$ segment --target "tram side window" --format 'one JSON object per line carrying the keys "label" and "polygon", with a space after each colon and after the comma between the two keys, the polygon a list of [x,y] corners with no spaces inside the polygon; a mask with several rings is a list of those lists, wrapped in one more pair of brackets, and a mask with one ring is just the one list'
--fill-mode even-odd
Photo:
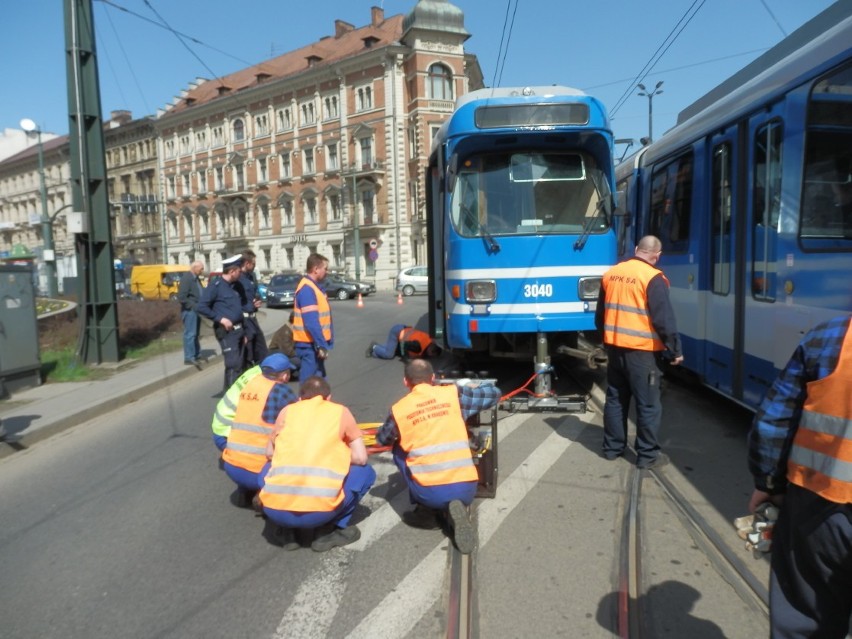
{"label": "tram side window", "polygon": [[776,300],[776,265],[778,224],[780,216],[781,198],[782,126],[779,121],[771,121],[756,130],[752,172],[753,178],[752,201],[752,222],[753,232],[752,295],[756,300],[771,301]]}
{"label": "tram side window", "polygon": [[732,239],[731,234],[731,190],[732,160],[731,147],[729,143],[723,143],[714,148],[713,152],[712,179],[712,235],[711,239],[712,273],[712,292],[722,295],[727,295],[730,291]]}
{"label": "tram side window", "polygon": [[661,239],[663,250],[668,253],[685,253],[688,249],[690,227],[693,178],[693,159],[691,153],[680,157],[659,169],[655,170],[652,176],[649,232]]}
{"label": "tram side window", "polygon": [[800,230],[803,247],[826,250],[838,249],[845,250],[852,248],[852,167],[852,64],[847,64],[816,82],[809,98]]}

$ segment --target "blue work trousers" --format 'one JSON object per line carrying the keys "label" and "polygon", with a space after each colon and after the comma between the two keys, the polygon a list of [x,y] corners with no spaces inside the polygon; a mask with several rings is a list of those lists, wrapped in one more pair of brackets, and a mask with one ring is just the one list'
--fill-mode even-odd
{"label": "blue work trousers", "polygon": [[385,344],[376,344],[373,348],[372,353],[374,357],[384,359],[393,359],[397,354],[399,346],[399,336],[401,331],[405,328],[405,324],[395,324],[390,330]]}
{"label": "blue work trousers", "polygon": [[637,466],[643,466],[654,460],[659,453],[658,436],[661,424],[662,410],[660,398],[660,383],[662,374],[654,352],[636,350],[607,346],[607,386],[604,413],[604,437],[602,451],[605,457],[615,457],[624,453],[627,443],[627,423],[631,399],[635,400],[636,420],[636,433],[635,448],[637,456]]}
{"label": "blue work trousers", "polygon": [[184,329],[183,336],[184,361],[194,361],[200,357],[200,344],[199,340],[200,318],[198,314],[193,310],[181,310],[181,317]]}
{"label": "blue work trousers", "polygon": [[299,371],[299,380],[301,384],[310,377],[315,375],[326,379],[325,361],[317,359],[317,354],[313,344],[301,343],[297,343],[295,347],[296,354],[300,359],[301,365]]}
{"label": "blue work trousers", "polygon": [[239,488],[246,491],[255,492],[259,491],[262,487],[265,474],[265,467],[258,474],[245,469],[233,465],[227,462],[223,462],[223,467],[229,478],[237,484]]}
{"label": "blue work trousers", "polygon": [[852,504],[832,503],[809,490],[790,484],[772,536],[770,587],[770,635],[772,639],[841,639],[846,638],[852,612]]}
{"label": "blue work trousers", "polygon": [[461,482],[432,486],[422,486],[415,481],[406,463],[406,455],[399,445],[395,444],[393,450],[393,459],[408,487],[411,504],[421,504],[426,507],[437,510],[446,510],[451,500],[459,500],[466,505],[470,505],[475,497],[479,481]]}
{"label": "blue work trousers", "polygon": [[[319,527],[332,522],[337,528],[345,528],[349,525],[352,515],[360,501],[374,484],[376,477],[376,471],[369,465],[361,466],[352,464],[343,485],[344,499],[335,510],[322,512],[301,512],[277,510],[264,507],[264,512],[268,518],[276,524],[285,528],[307,529]],[[264,476],[268,466],[262,472]]]}

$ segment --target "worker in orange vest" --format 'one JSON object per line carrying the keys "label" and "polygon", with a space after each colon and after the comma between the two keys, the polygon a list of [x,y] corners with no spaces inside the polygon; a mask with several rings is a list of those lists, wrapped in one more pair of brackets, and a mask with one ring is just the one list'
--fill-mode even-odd
{"label": "worker in orange vest", "polygon": [[300,361],[300,381],[315,375],[326,377],[325,362],[333,348],[334,334],[331,310],[323,285],[328,272],[328,258],[313,252],[307,259],[305,274],[297,286],[294,299],[294,320],[292,328],[296,354]]}
{"label": "worker in orange vest", "polygon": [[779,517],[772,532],[770,586],[770,636],[790,638],[820,637],[841,639],[847,636],[852,608],[852,431],[852,343],[851,316],[845,315],[816,326],[807,333],[767,393],[755,415],[749,438],[749,468],[754,478],[755,489],[749,503],[750,512],[769,500],[780,507]]}
{"label": "worker in orange vest", "polygon": [[[266,445],[280,411],[298,399],[288,384],[290,372],[294,367],[288,358],[279,352],[265,357],[260,366],[261,374],[251,377],[239,391],[236,408],[222,455],[223,467],[226,473],[238,486],[235,502],[240,506],[248,506],[262,486],[263,476],[262,470],[267,462]],[[236,385],[242,381],[238,378]]]}
{"label": "worker in orange vest", "polygon": [[429,358],[437,356],[440,352],[440,348],[427,333],[403,324],[397,324],[391,327],[385,343],[371,342],[366,352],[366,356],[384,359],[392,359],[398,355],[404,359],[419,357],[425,357]]}
{"label": "worker in orange vest", "polygon": [[666,464],[669,457],[660,451],[658,439],[662,415],[660,388],[662,359],[676,366],[683,361],[680,339],[669,297],[669,283],[664,274],[656,266],[662,251],[660,239],[650,235],[642,238],[635,249],[635,256],[614,266],[603,275],[595,318],[596,327],[602,332],[608,360],[602,455],[605,459],[614,460],[624,455],[627,444],[627,420],[631,399],[635,397],[636,419],[636,465],[640,468],[650,468]]}
{"label": "worker in orange vest", "polygon": [[393,405],[390,414],[377,433],[377,441],[384,446],[393,444],[393,459],[408,486],[410,499],[415,508],[403,514],[403,521],[410,526],[428,529],[438,528],[444,519],[448,520],[457,547],[464,555],[473,551],[476,539],[466,507],[472,503],[478,487],[478,472],[473,463],[466,420],[471,416],[496,405],[500,397],[500,390],[494,384],[461,382],[454,385],[436,385],[432,365],[424,359],[414,359],[406,364],[403,381],[410,393]]}
{"label": "worker in orange vest", "polygon": [[267,456],[270,460],[260,497],[264,512],[269,519],[282,528],[283,544],[286,551],[299,548],[294,529],[310,529],[330,525],[331,530],[315,539],[310,547],[315,551],[322,552],[358,541],[361,531],[350,522],[354,510],[375,482],[376,473],[368,463],[367,451],[359,428],[351,412],[345,406],[330,401],[330,388],[326,380],[316,375],[302,382],[299,401],[286,407],[280,414],[267,443]]}

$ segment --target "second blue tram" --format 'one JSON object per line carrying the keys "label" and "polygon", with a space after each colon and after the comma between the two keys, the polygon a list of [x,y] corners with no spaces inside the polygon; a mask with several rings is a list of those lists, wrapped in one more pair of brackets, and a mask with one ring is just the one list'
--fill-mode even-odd
{"label": "second blue tram", "polygon": [[443,346],[465,356],[525,358],[535,362],[537,395],[550,392],[550,356],[556,353],[583,355],[589,351],[578,350],[578,334],[594,329],[594,311],[602,274],[616,261],[616,232],[613,225],[613,139],[606,111],[598,100],[574,89],[553,86],[518,89],[483,89],[463,96],[433,142],[427,181],[427,202],[430,255],[430,329]]}
{"label": "second blue tram", "polygon": [[742,404],[755,408],[807,329],[824,320],[852,311],[852,287],[848,284],[852,267],[852,21],[850,5],[836,4],[680,115],[677,126],[617,168],[618,189],[626,194],[624,206],[636,219],[634,240],[645,234],[657,235],[664,246],[659,266],[671,281],[671,296],[684,346],[684,367],[694,371],[704,383]]}

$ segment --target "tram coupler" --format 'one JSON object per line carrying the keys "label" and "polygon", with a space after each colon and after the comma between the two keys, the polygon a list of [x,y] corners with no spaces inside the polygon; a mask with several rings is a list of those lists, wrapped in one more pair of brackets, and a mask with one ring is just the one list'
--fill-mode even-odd
{"label": "tram coupler", "polygon": [[537,336],[536,351],[536,358],[534,364],[535,375],[534,384],[534,392],[532,396],[513,396],[504,401],[503,407],[511,411],[548,411],[571,412],[586,412],[586,397],[582,395],[555,395],[552,390],[552,377],[554,373],[548,353],[548,342],[546,334],[540,332]]}

